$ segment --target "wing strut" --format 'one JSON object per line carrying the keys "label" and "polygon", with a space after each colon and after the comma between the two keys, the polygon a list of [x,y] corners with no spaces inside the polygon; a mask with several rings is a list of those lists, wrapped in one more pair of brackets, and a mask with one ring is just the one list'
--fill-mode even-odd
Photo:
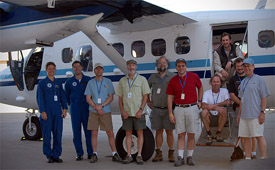
{"label": "wing strut", "polygon": [[113,44],[108,43],[104,38],[98,31],[96,27],[96,25],[98,21],[103,15],[103,13],[99,13],[101,14],[94,15],[84,19],[79,22],[78,28],[90,38],[102,51],[124,74],[127,74],[128,70],[127,72],[126,62],[123,58],[112,45]]}

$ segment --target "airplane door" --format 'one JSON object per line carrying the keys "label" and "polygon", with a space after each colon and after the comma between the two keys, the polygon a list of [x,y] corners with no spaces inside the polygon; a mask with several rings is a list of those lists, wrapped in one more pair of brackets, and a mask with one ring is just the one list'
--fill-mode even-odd
{"label": "airplane door", "polygon": [[8,53],[9,59],[9,64],[12,75],[15,83],[17,87],[20,91],[22,91],[24,90],[23,77],[23,71],[24,59],[22,51],[18,51],[16,56],[15,54],[10,52]]}
{"label": "airplane door", "polygon": [[34,89],[36,82],[37,84],[37,79],[41,69],[43,54],[44,49],[39,47],[36,48],[36,49],[32,51],[32,53],[28,58],[25,65],[24,72],[25,82],[27,90],[29,91]]}

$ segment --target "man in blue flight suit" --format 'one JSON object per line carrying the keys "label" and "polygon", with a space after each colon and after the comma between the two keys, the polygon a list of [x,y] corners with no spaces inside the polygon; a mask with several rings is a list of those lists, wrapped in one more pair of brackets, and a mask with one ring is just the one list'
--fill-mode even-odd
{"label": "man in blue flight suit", "polygon": [[77,154],[76,161],[79,161],[83,159],[83,155],[84,153],[82,145],[81,124],[82,124],[85,134],[88,159],[91,159],[91,155],[93,154],[93,151],[91,143],[91,131],[87,129],[88,120],[89,114],[89,105],[86,101],[86,97],[84,94],[88,82],[91,78],[87,76],[86,76],[82,73],[82,69],[83,69],[81,62],[77,61],[73,61],[72,68],[74,72],[74,76],[67,80],[65,86],[65,91],[67,98],[68,103],[70,106],[70,110],[72,126],[73,134],[73,141],[76,151]]}
{"label": "man in blue flight suit", "polygon": [[[46,156],[49,164],[54,162],[61,163],[64,161],[58,157],[62,154],[62,145],[61,147],[62,142],[63,120],[62,118],[66,118],[67,104],[66,96],[65,94],[61,82],[54,77],[56,70],[56,65],[52,62],[48,62],[46,65],[47,76],[44,80],[39,81],[37,89],[37,103],[39,107],[40,114],[40,121],[42,130],[43,142],[43,152]],[[53,135],[53,148],[51,145],[51,132]]]}

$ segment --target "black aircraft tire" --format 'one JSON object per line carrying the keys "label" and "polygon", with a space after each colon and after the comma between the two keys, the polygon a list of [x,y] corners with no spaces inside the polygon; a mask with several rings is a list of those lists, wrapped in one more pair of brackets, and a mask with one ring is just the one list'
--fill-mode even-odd
{"label": "black aircraft tire", "polygon": [[28,140],[37,140],[41,138],[42,136],[42,134],[40,124],[38,117],[32,117],[31,120],[31,127],[30,131],[28,127],[29,125],[29,118],[28,118],[24,121],[22,129],[25,137]]}
{"label": "black aircraft tire", "polygon": [[[142,155],[143,161],[145,161],[149,160],[152,156],[154,152],[155,146],[155,142],[153,134],[149,128],[147,126],[147,128],[143,130],[144,140],[142,151]],[[123,159],[126,157],[127,153],[127,152],[124,148],[123,144],[124,138],[126,141],[126,134],[125,130],[122,130],[122,128],[120,128],[117,133],[115,142],[117,151],[120,157]],[[133,154],[132,155],[133,159],[136,160],[137,152]],[[132,134],[133,135],[137,138],[137,134],[135,130],[134,130]]]}

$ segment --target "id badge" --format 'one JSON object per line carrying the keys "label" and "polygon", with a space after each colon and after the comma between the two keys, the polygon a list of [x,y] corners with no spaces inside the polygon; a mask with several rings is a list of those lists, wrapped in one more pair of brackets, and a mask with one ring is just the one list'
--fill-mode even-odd
{"label": "id badge", "polygon": [[58,99],[57,95],[54,95],[54,101],[58,101]]}
{"label": "id badge", "polygon": [[160,94],[161,90],[159,87],[157,90],[157,94]]}
{"label": "id badge", "polygon": [[101,98],[98,98],[97,103],[100,104],[101,104]]}
{"label": "id badge", "polygon": [[132,93],[130,91],[128,94],[128,95],[129,100],[132,96]]}
{"label": "id badge", "polygon": [[183,92],[181,95],[181,99],[184,100],[185,96],[185,94]]}
{"label": "id badge", "polygon": [[241,101],[241,103],[244,103],[244,98],[242,96]]}

